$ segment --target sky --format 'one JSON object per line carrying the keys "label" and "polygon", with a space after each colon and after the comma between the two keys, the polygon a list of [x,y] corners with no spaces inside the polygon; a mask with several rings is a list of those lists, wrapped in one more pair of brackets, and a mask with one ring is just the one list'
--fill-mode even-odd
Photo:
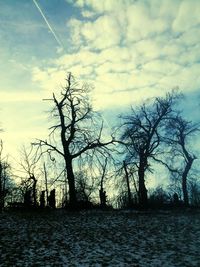
{"label": "sky", "polygon": [[194,0],[63,0],[0,0],[0,122],[4,132],[0,133],[0,137],[4,142],[5,153],[9,153],[12,157],[16,157],[21,145],[30,143],[36,138],[46,139],[48,134],[48,128],[51,124],[48,112],[51,103],[42,99],[51,98],[53,91],[58,95],[65,80],[66,75],[69,71],[81,82],[87,82],[94,88],[92,92],[92,99],[95,110],[101,110],[108,125],[113,125],[117,119],[115,115],[123,112],[131,105],[138,105],[146,99],[155,96],[161,96],[172,89],[178,87],[187,96],[183,103],[185,116],[191,119],[198,119],[200,99],[200,0]]}

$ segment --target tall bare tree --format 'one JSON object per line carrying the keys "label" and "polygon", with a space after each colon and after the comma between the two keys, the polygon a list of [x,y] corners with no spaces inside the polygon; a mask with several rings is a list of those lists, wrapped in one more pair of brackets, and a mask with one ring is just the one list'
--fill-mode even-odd
{"label": "tall bare tree", "polygon": [[[200,131],[200,129],[199,124],[196,124],[191,122],[184,119],[179,115],[177,115],[169,120],[166,128],[167,130],[167,136],[166,140],[167,144],[172,146],[171,149],[171,153],[175,159],[176,163],[176,167],[171,167],[167,169],[176,171],[181,178],[182,190],[184,203],[186,206],[189,205],[188,188],[188,177],[194,161],[194,160],[198,158],[191,152],[191,147],[189,143],[196,133]],[[177,161],[178,163],[179,166],[177,166]]]}
{"label": "tall bare tree", "polygon": [[60,96],[53,94],[52,101],[54,106],[53,110],[53,114],[57,122],[50,128],[53,135],[58,130],[60,137],[60,144],[56,145],[54,141],[40,140],[36,143],[41,146],[45,146],[48,153],[54,152],[61,156],[64,160],[66,169],[69,192],[69,203],[72,209],[76,208],[77,202],[75,183],[74,167],[75,165],[74,160],[86,154],[90,153],[95,149],[106,149],[108,145],[114,142],[113,138],[107,142],[103,141],[102,134],[103,124],[99,127],[99,123],[95,119],[97,115],[92,109],[89,99],[89,87],[85,84],[81,86],[76,82],[73,76],[69,73],[66,79],[66,86],[62,90]]}
{"label": "tall bare tree", "polygon": [[121,138],[122,142],[126,145],[127,151],[127,161],[133,163],[137,167],[139,186],[138,190],[139,198],[139,204],[142,208],[147,206],[147,191],[145,183],[145,175],[147,170],[150,170],[150,160],[155,158],[160,154],[159,148],[162,138],[161,138],[163,129],[166,122],[173,113],[173,106],[178,96],[176,93],[171,93],[162,98],[160,97],[155,98],[154,102],[149,104],[145,104],[141,105],[138,109],[132,109],[130,115],[125,116],[121,116],[123,120],[122,125],[123,132]]}

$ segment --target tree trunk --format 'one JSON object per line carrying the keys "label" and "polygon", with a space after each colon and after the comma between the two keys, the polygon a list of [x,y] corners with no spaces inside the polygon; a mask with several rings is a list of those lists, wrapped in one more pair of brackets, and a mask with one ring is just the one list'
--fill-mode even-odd
{"label": "tree trunk", "polygon": [[2,211],[3,207],[3,190],[2,185],[3,183],[2,178],[3,180],[2,170],[2,168],[3,170],[2,165],[0,161],[0,213]]}
{"label": "tree trunk", "polygon": [[102,174],[100,185],[99,195],[100,201],[100,207],[103,208],[105,207],[106,203],[104,203],[104,196],[103,198],[104,194],[103,182],[104,174]]}
{"label": "tree trunk", "polygon": [[32,178],[33,180],[33,204],[35,208],[37,205],[37,191],[36,187],[37,183],[37,180],[33,174]]}
{"label": "tree trunk", "polygon": [[5,195],[6,195],[5,190],[5,179],[6,179],[5,177],[6,173],[5,175],[5,170],[2,163],[0,161],[0,212],[4,209]]}
{"label": "tree trunk", "polygon": [[107,164],[107,157],[105,160],[105,163],[102,167],[103,171],[102,169],[102,174],[100,184],[99,196],[100,200],[100,206],[101,208],[105,208],[106,206],[106,191],[104,191],[104,180],[106,172]]}
{"label": "tree trunk", "polygon": [[189,205],[188,188],[187,190],[187,177],[192,165],[193,161],[193,159],[189,159],[189,161],[187,161],[184,171],[182,175],[182,189],[183,195],[184,205],[187,206]]}
{"label": "tree trunk", "polygon": [[47,174],[46,165],[44,161],[43,165],[44,173],[45,180],[45,184],[46,198],[46,205],[48,205],[48,181]]}
{"label": "tree trunk", "polygon": [[145,184],[145,178],[144,180],[145,174],[145,166],[148,164],[144,164],[148,161],[145,159],[144,160],[141,156],[140,161],[140,163],[138,171],[139,183],[139,204],[140,208],[146,208],[148,203],[147,198],[147,190]]}
{"label": "tree trunk", "polygon": [[67,176],[69,188],[69,204],[71,209],[76,209],[77,207],[77,199],[75,185],[75,179],[73,169],[72,163],[72,159],[68,159],[68,161],[66,158],[65,162],[66,164]]}
{"label": "tree trunk", "polygon": [[128,171],[127,170],[125,161],[123,161],[123,167],[125,172],[125,176],[127,185],[128,195],[128,207],[131,207],[132,205],[132,199],[131,195],[130,186],[128,174]]}

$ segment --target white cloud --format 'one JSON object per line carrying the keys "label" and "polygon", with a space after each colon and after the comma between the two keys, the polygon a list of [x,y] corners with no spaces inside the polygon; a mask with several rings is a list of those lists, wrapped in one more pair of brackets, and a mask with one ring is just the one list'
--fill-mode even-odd
{"label": "white cloud", "polygon": [[200,26],[196,26],[198,27],[194,27],[187,31],[181,34],[179,38],[177,40],[178,43],[181,43],[188,46],[192,46],[197,44],[199,43],[200,35]]}
{"label": "white cloud", "polygon": [[71,30],[72,35],[72,41],[75,46],[79,46],[84,44],[82,43],[84,43],[90,47],[92,49],[103,49],[116,45],[120,42],[120,38],[121,39],[119,26],[116,20],[112,17],[105,15],[98,17],[95,21],[93,21],[81,22],[75,19],[73,19],[68,22],[68,26]]}
{"label": "white cloud", "polygon": [[66,72],[65,70],[54,67],[49,67],[43,70],[38,67],[34,67],[32,71],[32,78],[33,82],[38,82],[43,89],[50,91],[48,92],[52,92],[64,85],[65,78],[66,76]]}
{"label": "white cloud", "polygon": [[177,32],[183,32],[200,23],[200,15],[199,17],[200,11],[200,4],[199,0],[193,0],[187,1],[189,0],[185,0],[183,1],[182,1],[179,8],[178,13],[173,23],[173,30]]}
{"label": "white cloud", "polygon": [[141,40],[141,39],[153,36],[154,34],[158,34],[164,31],[168,28],[168,24],[166,20],[158,18],[151,17],[150,11],[148,5],[146,5],[144,1],[139,1],[134,4],[128,7],[126,17],[127,15],[127,35],[126,37],[128,42]]}
{"label": "white cloud", "polygon": [[200,67],[200,64],[193,64],[193,65],[185,67],[182,66],[179,70],[180,71],[173,73],[168,74],[170,75],[163,75],[161,79],[159,81],[160,87],[167,88],[172,88],[178,86],[181,90],[182,91],[186,93],[195,91],[199,90],[200,86],[200,81],[198,68]]}
{"label": "white cloud", "polygon": [[83,17],[87,18],[91,18],[95,16],[96,13],[88,10],[83,10],[81,13]]}
{"label": "white cloud", "polygon": [[178,62],[184,66],[189,65],[191,65],[197,62],[200,62],[200,45],[198,44],[187,48],[181,56],[176,58],[177,62]]}
{"label": "white cloud", "polygon": [[99,75],[103,75],[107,73],[130,73],[134,68],[134,64],[132,62],[128,62],[128,63],[122,61],[122,62],[115,63],[111,61],[108,61],[100,65],[96,68],[95,69],[96,74]]}
{"label": "white cloud", "polygon": [[160,33],[168,29],[170,22],[164,17],[158,17],[156,13],[157,10],[152,10],[145,1],[125,1],[121,0],[115,1],[110,0],[106,1],[84,1],[78,1],[74,4],[82,8],[82,14],[89,12],[87,8],[93,9],[92,13],[100,14],[96,20],[79,20],[72,18],[67,24],[69,29],[71,29],[71,33],[73,44],[79,46],[84,44],[92,49],[104,49],[119,44],[121,42],[126,44],[131,42],[140,40]]}
{"label": "white cloud", "polygon": [[[80,8],[92,9],[94,11],[98,13],[102,13],[118,10],[130,5],[132,3],[136,1],[132,0],[106,0],[102,1],[92,0],[78,0],[74,2],[71,2],[76,6]],[[69,0],[66,1],[69,2]]]}
{"label": "white cloud", "polygon": [[162,51],[162,47],[161,44],[158,43],[151,39],[147,40],[143,40],[139,42],[134,45],[133,49],[136,49],[139,54],[140,54],[141,58],[143,58],[143,62],[145,60],[149,60],[154,58],[159,57]]}
{"label": "white cloud", "polygon": [[173,41],[169,42],[165,45],[164,46],[162,51],[162,55],[163,55],[167,57],[175,57],[179,55],[184,52],[185,48],[183,45],[178,45],[175,40],[171,40]]}
{"label": "white cloud", "polygon": [[0,103],[20,102],[36,102],[41,100],[41,95],[38,95],[38,93],[34,93],[26,92],[28,93],[22,92],[6,92],[6,90],[1,92],[0,93]]}
{"label": "white cloud", "polygon": [[82,42],[81,31],[82,23],[81,21],[74,18],[70,19],[67,23],[67,25],[66,25],[70,32],[71,41],[71,45],[76,48],[81,46],[79,45],[81,45],[83,41]]}
{"label": "white cloud", "polygon": [[176,16],[179,9],[180,3],[181,5],[182,0],[162,0],[151,0],[151,3],[149,7],[151,16],[155,18],[156,17],[162,18],[168,21],[169,24],[171,24]]}
{"label": "white cloud", "polygon": [[[152,72],[152,75],[153,77],[155,73],[161,74],[160,75],[161,78],[163,75],[167,76],[171,74],[175,74],[180,71],[181,67],[181,66],[173,62],[168,61],[166,60],[165,60],[158,59],[151,61],[145,64],[144,66],[144,70],[148,72]],[[155,81],[156,83],[156,78]]]}

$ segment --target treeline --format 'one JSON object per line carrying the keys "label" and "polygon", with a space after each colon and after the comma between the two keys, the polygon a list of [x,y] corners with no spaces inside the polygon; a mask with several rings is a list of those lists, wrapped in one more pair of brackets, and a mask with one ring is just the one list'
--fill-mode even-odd
{"label": "treeline", "polygon": [[[142,208],[168,206],[198,206],[200,202],[200,185],[197,171],[193,171],[193,164],[197,158],[194,152],[195,144],[195,136],[199,134],[199,123],[192,122],[185,119],[180,109],[183,96],[174,90],[163,97],[152,98],[137,107],[131,107],[130,111],[118,117],[118,123],[109,136],[105,128],[101,115],[93,110],[90,99],[90,88],[87,84],[80,85],[69,72],[66,79],[66,85],[61,91],[59,95],[53,94],[51,99],[47,99],[53,105],[50,114],[52,121],[52,125],[49,129],[49,137],[45,140],[37,140],[31,144],[30,149],[23,147],[18,163],[19,169],[14,172],[3,155],[3,142],[1,142],[0,159],[0,205],[1,211],[4,207],[21,208],[43,208],[47,206],[54,208],[59,206],[71,209],[89,208],[96,207],[105,208],[113,206],[120,208]],[[162,169],[168,181],[164,185],[147,191],[147,182],[157,171]]]}

